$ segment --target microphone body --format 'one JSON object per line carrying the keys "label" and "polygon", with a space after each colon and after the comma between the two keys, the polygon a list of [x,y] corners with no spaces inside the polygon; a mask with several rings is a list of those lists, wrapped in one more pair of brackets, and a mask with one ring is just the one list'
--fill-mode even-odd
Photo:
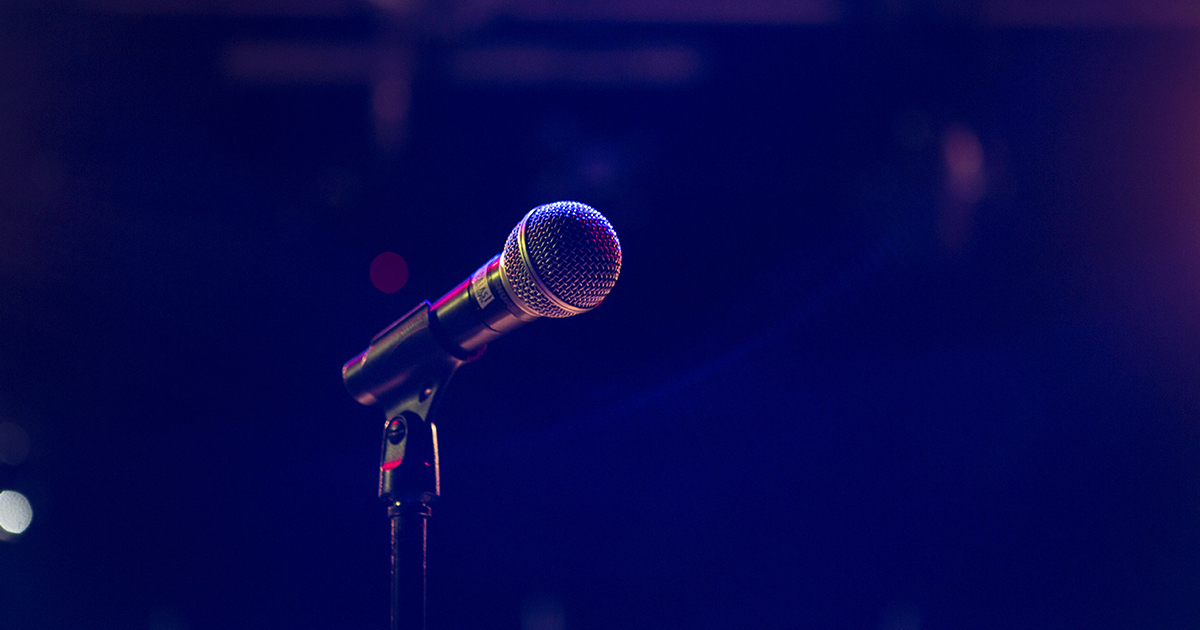
{"label": "microphone body", "polygon": [[612,226],[597,210],[577,202],[558,202],[533,208],[511,232],[502,251],[432,305],[425,301],[373,338],[368,349],[343,365],[343,377],[347,388],[357,401],[368,405],[393,396],[401,387],[431,370],[452,372],[457,366],[478,356],[490,342],[540,317],[562,318],[586,312],[599,304],[615,284],[621,265],[620,245]]}
{"label": "microphone body", "polygon": [[437,300],[432,306],[432,315],[434,334],[440,337],[449,353],[461,359],[466,360],[478,353],[490,342],[540,317],[521,309],[506,288],[499,254],[488,261],[466,280]]}

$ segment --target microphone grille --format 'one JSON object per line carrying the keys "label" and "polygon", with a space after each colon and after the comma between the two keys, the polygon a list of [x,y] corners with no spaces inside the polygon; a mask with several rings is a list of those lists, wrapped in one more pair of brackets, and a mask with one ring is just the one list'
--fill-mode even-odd
{"label": "microphone grille", "polygon": [[[599,304],[614,286],[619,275],[621,263],[621,249],[615,230],[603,215],[588,205],[571,201],[562,201],[535,207],[509,235],[502,255],[505,273],[518,297],[541,316],[561,318],[576,314],[559,306],[556,301],[577,309],[590,309]],[[524,232],[525,257],[520,250],[520,234],[523,226]]]}

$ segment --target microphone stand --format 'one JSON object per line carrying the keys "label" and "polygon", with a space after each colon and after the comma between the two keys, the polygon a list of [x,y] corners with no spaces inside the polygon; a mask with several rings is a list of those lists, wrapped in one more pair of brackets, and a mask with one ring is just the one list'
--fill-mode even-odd
{"label": "microphone stand", "polygon": [[[429,417],[438,398],[459,366],[478,357],[486,347],[486,343],[540,317],[562,317],[584,312],[599,304],[618,277],[621,262],[620,245],[609,222],[593,208],[577,202],[560,202],[531,209],[507,238],[504,249],[432,306],[425,301],[373,338],[368,349],[342,366],[346,388],[360,404],[382,406],[385,420],[380,471],[379,497],[385,501],[392,524],[392,630],[425,630],[426,586],[426,530],[431,504],[440,494],[436,428]],[[552,288],[545,284],[538,271],[539,263],[554,271]]]}
{"label": "microphone stand", "polygon": [[436,427],[429,417],[440,395],[458,367],[480,355],[462,358],[449,354],[437,340],[431,328],[437,326],[437,321],[430,318],[430,303],[423,302],[372,339],[368,349],[343,366],[343,377],[348,390],[361,404],[379,404],[384,410],[385,419],[380,469],[379,496],[387,506],[392,535],[391,630],[425,630],[426,623],[427,522],[431,512],[430,504],[440,496],[439,468]]}

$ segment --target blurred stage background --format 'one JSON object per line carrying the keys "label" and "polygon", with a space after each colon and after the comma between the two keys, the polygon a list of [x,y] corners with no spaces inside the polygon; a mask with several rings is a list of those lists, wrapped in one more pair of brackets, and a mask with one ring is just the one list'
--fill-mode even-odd
{"label": "blurred stage background", "polygon": [[[375,496],[381,415],[354,402],[341,387],[339,366],[419,300],[436,298],[497,252],[511,227],[535,204],[573,198],[596,206],[618,229],[625,252],[623,275],[610,297],[593,314],[538,323],[494,344],[481,360],[459,371],[440,416],[444,499],[435,507],[430,530],[430,629],[621,630],[683,628],[1200,628],[1200,10],[1184,0],[18,0],[0,6],[0,628],[386,628],[388,610],[388,521]],[[371,261],[393,251],[408,267],[386,294],[371,283]]]}

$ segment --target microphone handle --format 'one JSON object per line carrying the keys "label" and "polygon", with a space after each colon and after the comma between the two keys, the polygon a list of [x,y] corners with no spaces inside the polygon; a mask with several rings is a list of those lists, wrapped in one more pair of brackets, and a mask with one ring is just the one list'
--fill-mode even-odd
{"label": "microphone handle", "polygon": [[513,298],[515,294],[501,270],[499,253],[468,278],[436,301],[431,310],[431,328],[446,347],[447,351],[458,358],[466,360],[478,354],[486,344],[538,318],[522,310]]}

